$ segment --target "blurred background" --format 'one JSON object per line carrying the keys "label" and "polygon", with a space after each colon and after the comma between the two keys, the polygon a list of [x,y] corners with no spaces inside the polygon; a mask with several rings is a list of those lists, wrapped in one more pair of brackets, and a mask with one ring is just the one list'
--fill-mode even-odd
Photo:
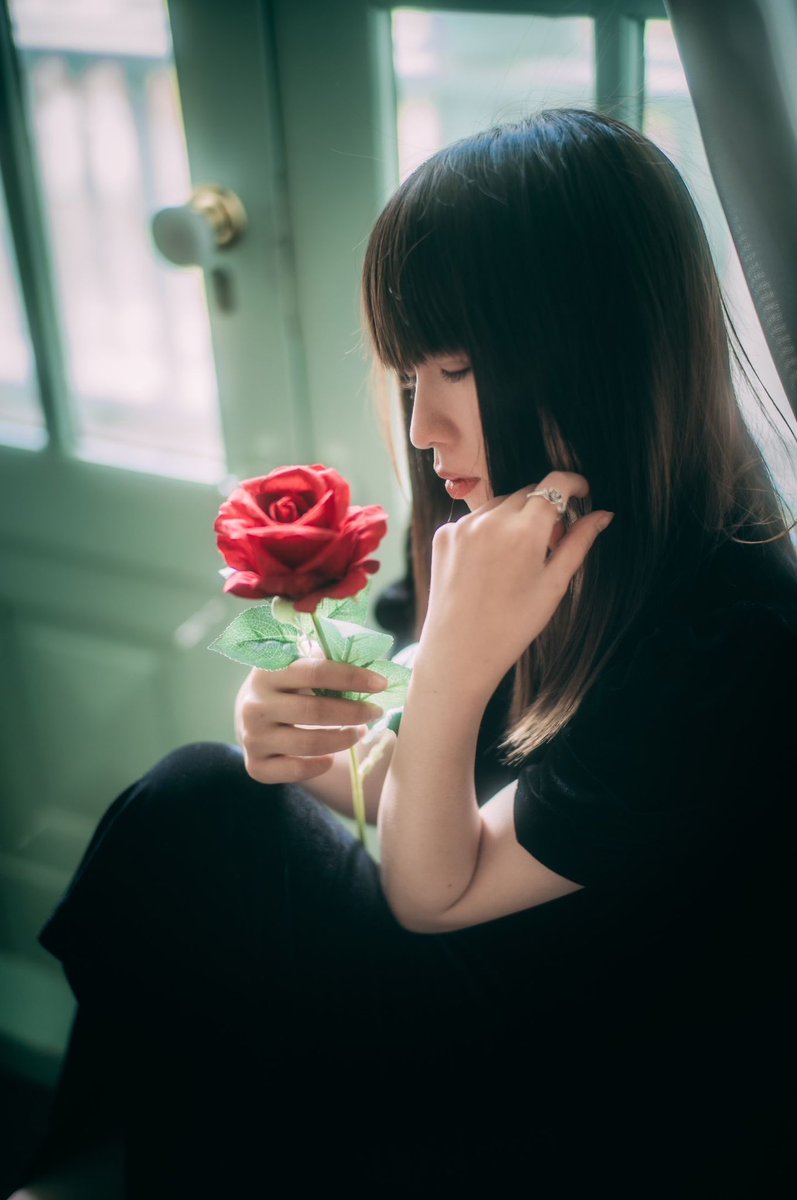
{"label": "blurred background", "polygon": [[[707,226],[729,305],[749,356],[774,404],[788,413],[714,190],[672,32],[660,0],[480,0],[408,9],[377,0],[101,0],[0,0],[0,818],[0,1067],[16,1087],[5,1130],[34,1128],[22,1098],[46,1097],[56,1078],[74,1007],[60,968],[36,943],[36,932],[63,892],[101,814],[124,787],[173,746],[202,739],[233,740],[232,704],[246,670],[205,649],[242,604],[222,595],[212,525],[219,503],[236,481],[290,462],[328,463],[353,482],[353,503],[382,503],[392,518],[375,591],[403,575],[408,496],[401,461],[394,471],[376,409],[377,391],[359,329],[358,280],[365,239],[388,193],[419,161],[453,138],[552,105],[598,107],[639,127],[672,157],[688,181]],[[795,466],[742,387],[742,400],[789,505],[795,506]]]}

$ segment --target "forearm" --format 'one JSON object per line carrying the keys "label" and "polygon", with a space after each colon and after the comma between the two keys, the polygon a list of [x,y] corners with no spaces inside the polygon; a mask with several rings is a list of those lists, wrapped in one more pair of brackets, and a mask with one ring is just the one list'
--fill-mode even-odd
{"label": "forearm", "polygon": [[469,691],[465,681],[456,679],[452,672],[419,651],[415,664],[399,735],[383,787],[378,816],[382,885],[394,915],[406,927],[422,931],[426,919],[441,913],[457,901],[467,887],[476,868],[481,832],[481,824],[474,782],[474,764],[479,727],[489,697]]}

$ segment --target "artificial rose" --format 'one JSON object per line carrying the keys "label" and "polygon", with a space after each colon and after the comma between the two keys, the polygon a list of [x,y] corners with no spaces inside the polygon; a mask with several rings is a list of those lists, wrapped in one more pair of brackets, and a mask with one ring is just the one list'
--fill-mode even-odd
{"label": "artificial rose", "polygon": [[366,585],[367,576],[377,571],[380,563],[369,558],[387,532],[387,515],[380,506],[349,506],[350,486],[336,470],[319,465],[280,467],[266,476],[243,481],[222,505],[214,526],[219,549],[231,571],[223,590],[250,600],[278,596],[292,600],[296,611],[312,613],[324,597],[340,599],[358,594]]}

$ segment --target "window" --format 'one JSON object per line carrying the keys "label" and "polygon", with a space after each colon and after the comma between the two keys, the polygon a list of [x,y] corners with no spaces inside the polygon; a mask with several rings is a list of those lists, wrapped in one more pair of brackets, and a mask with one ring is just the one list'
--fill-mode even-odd
{"label": "window", "polygon": [[593,107],[595,102],[595,55],[593,22],[586,18],[558,18],[522,15],[434,12],[398,9],[392,15],[400,174],[403,179],[417,164],[440,147],[492,123],[514,119],[538,108],[566,105]]}
{"label": "window", "polygon": [[[159,259],[148,232],[152,215],[163,206],[184,204],[190,192],[190,177],[166,11],[162,0],[107,0],[101,5],[83,0],[13,0],[10,6],[43,210],[42,244],[47,245],[61,345],[64,381],[62,392],[77,456],[197,479],[219,479],[224,471],[209,321],[200,270],[177,270]],[[19,338],[0,342],[4,418],[20,427],[35,424],[33,400],[19,401],[22,356]],[[10,266],[6,257],[0,284],[4,305],[8,305]]]}
{"label": "window", "polygon": [[0,190],[0,440],[7,440],[34,448],[42,445],[46,439],[43,416],[38,402],[30,335],[25,316],[12,245],[4,190]]}

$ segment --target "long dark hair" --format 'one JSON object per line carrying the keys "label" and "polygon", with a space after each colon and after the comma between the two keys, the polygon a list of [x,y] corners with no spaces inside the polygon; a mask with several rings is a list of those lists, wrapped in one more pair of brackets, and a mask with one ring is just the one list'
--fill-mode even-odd
{"label": "long dark hair", "polygon": [[[741,414],[734,390],[725,308],[702,223],[685,183],[669,159],[639,132],[615,119],[580,109],[555,109],[459,141],[422,164],[399,188],[378,219],[366,251],[363,281],[364,318],[379,361],[400,373],[436,354],[466,352],[473,366],[493,494],[499,497],[540,480],[552,469],[576,470],[589,480],[591,497],[572,506],[577,513],[601,507],[617,513],[610,531],[598,539],[551,622],[517,664],[507,746],[517,762],[564,727],[622,639],[647,607],[690,578],[723,542],[757,531],[756,541],[782,538],[783,554],[794,559],[782,503]],[[433,473],[431,458],[407,443],[414,502],[412,537],[418,630],[426,615],[433,529],[450,517],[450,503]],[[412,399],[404,395],[408,426]]]}

